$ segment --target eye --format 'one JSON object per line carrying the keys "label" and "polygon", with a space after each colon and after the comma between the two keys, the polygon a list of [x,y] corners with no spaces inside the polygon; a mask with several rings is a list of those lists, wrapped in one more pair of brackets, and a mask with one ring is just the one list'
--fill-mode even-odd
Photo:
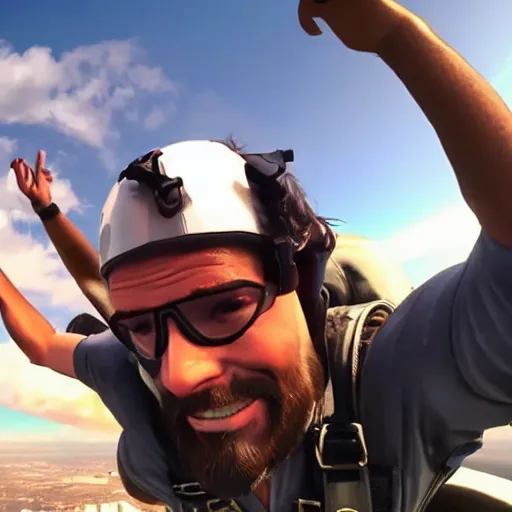
{"label": "eye", "polygon": [[252,316],[255,312],[257,308],[259,300],[259,292],[256,290],[251,290],[246,294],[246,290],[228,293],[223,297],[218,297],[216,301],[211,305],[207,314],[207,318],[217,323],[229,323],[235,325],[249,321]]}
{"label": "eye", "polygon": [[130,342],[138,353],[147,358],[152,359],[155,355],[156,331],[156,327],[153,318],[153,314],[145,314],[124,318],[118,323],[120,338]]}
{"label": "eye", "polygon": [[149,322],[144,322],[138,324],[134,326],[129,329],[133,334],[142,336],[151,334],[153,331],[153,324]]}
{"label": "eye", "polygon": [[138,318],[133,318],[122,322],[121,326],[132,335],[139,336],[146,336],[152,334],[154,331],[154,327],[153,323],[150,318],[144,317],[140,317]]}
{"label": "eye", "polygon": [[254,304],[254,300],[250,297],[244,296],[246,297],[237,297],[224,300],[217,304],[214,308],[212,312],[213,315],[228,315],[236,312],[242,309],[247,306]]}
{"label": "eye", "polygon": [[251,286],[244,286],[238,288],[215,293],[186,301],[178,305],[180,314],[198,331],[209,338],[222,338],[233,334],[241,330],[256,314],[264,291],[263,287]]}

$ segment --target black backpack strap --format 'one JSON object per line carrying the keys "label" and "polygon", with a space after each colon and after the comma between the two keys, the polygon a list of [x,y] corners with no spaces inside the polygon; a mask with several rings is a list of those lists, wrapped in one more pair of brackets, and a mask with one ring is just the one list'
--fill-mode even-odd
{"label": "black backpack strap", "polygon": [[101,333],[109,329],[108,325],[107,325],[93,316],[87,313],[83,313],[78,315],[71,320],[66,328],[66,333],[74,333],[81,334],[85,336],[89,336]]}
{"label": "black backpack strap", "polygon": [[373,512],[368,455],[362,426],[359,422],[358,400],[359,374],[369,345],[375,334],[385,321],[394,308],[390,302],[380,300],[365,304],[347,307],[332,308],[328,315],[326,329],[326,348],[329,372],[329,379],[326,393],[324,419],[317,431],[316,452],[317,462],[322,472],[325,511],[333,511],[342,510],[362,512]]}

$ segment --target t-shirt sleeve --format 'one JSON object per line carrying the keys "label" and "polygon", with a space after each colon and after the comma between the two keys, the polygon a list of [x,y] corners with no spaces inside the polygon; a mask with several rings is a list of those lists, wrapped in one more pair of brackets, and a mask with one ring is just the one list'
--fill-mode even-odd
{"label": "t-shirt sleeve", "polygon": [[397,309],[374,339],[363,369],[361,384],[362,414],[374,457],[379,461],[396,464],[421,450],[425,458],[440,462],[457,447],[478,438],[483,431],[490,428],[505,425],[512,420],[512,250],[499,245],[486,234],[482,233],[467,261],[438,274],[413,292]]}
{"label": "t-shirt sleeve", "polygon": [[75,349],[73,358],[75,374],[79,380],[87,386],[102,396],[106,390],[111,389],[111,384],[115,382],[121,367],[125,364],[130,354],[109,329],[99,334],[89,336],[80,342]]}
{"label": "t-shirt sleeve", "polygon": [[137,367],[131,358],[130,353],[122,343],[109,330],[98,334],[90,336],[79,343],[74,352],[74,367],[77,378],[83,383],[97,393],[102,401],[122,427],[137,428],[139,420],[134,419],[134,404],[137,404],[139,416],[147,401],[149,392],[141,381]]}
{"label": "t-shirt sleeve", "polygon": [[482,233],[463,270],[453,304],[452,325],[452,344],[454,356],[459,370],[464,380],[473,393],[488,401],[510,406],[510,416],[502,419],[509,422],[512,418],[512,250],[501,246],[486,234]]}

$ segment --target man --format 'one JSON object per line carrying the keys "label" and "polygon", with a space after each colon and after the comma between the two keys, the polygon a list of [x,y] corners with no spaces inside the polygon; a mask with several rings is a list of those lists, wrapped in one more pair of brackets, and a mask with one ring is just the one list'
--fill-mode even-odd
{"label": "man", "polygon": [[[317,423],[329,365],[323,346],[323,296],[320,291],[325,262],[333,246],[333,235],[324,221],[314,215],[287,169],[288,151],[267,155],[240,155],[213,141],[178,142],[149,154],[131,164],[121,175],[104,206],[100,239],[101,266],[115,311],[108,323],[123,345],[108,332],[86,338],[74,334],[58,335],[2,275],[0,282],[1,313],[9,333],[34,362],[81,379],[98,393],[123,427],[118,460],[132,484],[173,508],[204,494],[224,500],[223,510],[289,510],[313,484],[311,455],[306,440]],[[483,430],[508,423],[512,417],[512,205],[508,199],[512,183],[512,121],[510,112],[489,85],[419,19],[391,0],[339,0],[320,4],[303,0],[298,11],[303,28],[313,36],[320,32],[311,18],[322,17],[347,47],[378,54],[403,81],[436,130],[452,164],[463,195],[481,223],[483,232],[467,262],[442,273],[411,294],[377,333],[368,352],[360,385],[360,412],[371,470],[382,475],[386,497],[377,510],[420,512],[453,468],[476,447]],[[213,497],[205,509],[220,510]],[[299,510],[317,505],[302,501]],[[182,486],[182,482],[199,482],[200,486]],[[384,491],[373,488],[372,499]]]}
{"label": "man", "polygon": [[[53,202],[50,187],[52,180],[51,172],[44,168],[44,153],[40,152],[37,159],[36,174],[25,161],[18,159],[11,164],[15,174],[20,191],[29,199],[36,213],[40,216],[43,225],[62,259],[79,286],[86,294],[103,318],[109,320],[109,313],[113,308],[108,298],[108,289],[102,281],[99,271],[98,255],[87,240]],[[379,299],[384,299],[398,305],[411,291],[411,285],[400,267],[377,252],[379,247],[364,237],[344,234],[336,236],[336,247],[331,256],[327,266],[324,284],[329,290],[329,305],[361,304]],[[105,324],[87,313],[82,313],[70,321],[66,331],[86,335],[101,333],[109,328]],[[153,502],[153,498],[147,495],[142,495],[139,490],[133,487],[122,472],[121,466],[121,474],[129,493],[143,501]],[[240,153],[240,147],[230,138],[223,142],[231,149]]]}

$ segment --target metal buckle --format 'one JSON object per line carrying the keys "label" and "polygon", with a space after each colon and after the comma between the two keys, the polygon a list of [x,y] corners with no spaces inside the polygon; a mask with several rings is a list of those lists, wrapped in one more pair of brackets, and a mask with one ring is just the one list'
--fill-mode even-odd
{"label": "metal buckle", "polygon": [[207,501],[206,505],[208,512],[243,512],[237,503],[233,499],[226,503],[226,500],[212,499]]}
{"label": "metal buckle", "polygon": [[321,502],[312,500],[300,499],[300,497],[297,501],[297,512],[310,512],[311,508],[315,508],[319,510],[320,511],[322,510],[322,506]]}
{"label": "metal buckle", "polygon": [[321,428],[318,442],[315,447],[316,459],[321,469],[325,471],[348,470],[352,470],[359,469],[366,466],[368,462],[368,456],[366,444],[364,438],[363,430],[361,425],[357,423],[351,423],[348,427],[344,429],[344,433],[348,433],[353,435],[355,440],[358,442],[362,453],[361,459],[356,464],[352,463],[344,463],[331,465],[324,463],[324,446],[326,438],[329,433],[329,428],[333,425],[328,423],[324,423]]}
{"label": "metal buckle", "polygon": [[204,495],[207,493],[203,490],[198,482],[191,482],[176,485],[173,485],[172,489],[174,494],[179,498],[179,495],[192,498]]}

